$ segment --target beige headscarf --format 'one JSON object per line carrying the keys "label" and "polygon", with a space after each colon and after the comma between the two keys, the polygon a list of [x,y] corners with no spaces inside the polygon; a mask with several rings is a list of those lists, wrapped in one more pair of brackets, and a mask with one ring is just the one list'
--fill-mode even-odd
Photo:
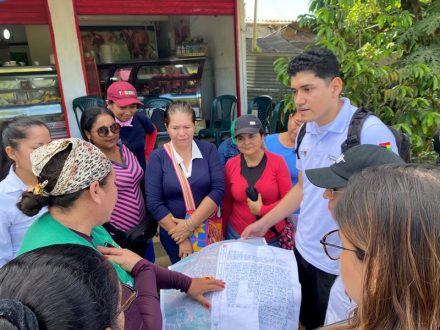
{"label": "beige headscarf", "polygon": [[[94,145],[81,139],[72,138],[70,139],[64,139],[56,140],[33,151],[30,156],[31,160],[33,173],[38,177],[45,166],[51,159],[54,155],[72,145],[72,149],[65,162],[63,168],[53,189],[49,192],[44,192],[49,195],[56,196],[72,193],[83,189],[89,187],[92,182],[104,179],[112,169],[111,161]],[[42,189],[46,186],[47,183],[39,183]]]}

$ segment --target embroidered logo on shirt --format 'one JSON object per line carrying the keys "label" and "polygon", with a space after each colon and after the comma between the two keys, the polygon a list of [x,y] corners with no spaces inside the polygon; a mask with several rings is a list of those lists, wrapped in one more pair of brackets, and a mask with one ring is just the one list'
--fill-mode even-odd
{"label": "embroidered logo on shirt", "polygon": [[339,163],[342,162],[346,163],[345,162],[344,154],[342,154],[336,159],[335,163]]}

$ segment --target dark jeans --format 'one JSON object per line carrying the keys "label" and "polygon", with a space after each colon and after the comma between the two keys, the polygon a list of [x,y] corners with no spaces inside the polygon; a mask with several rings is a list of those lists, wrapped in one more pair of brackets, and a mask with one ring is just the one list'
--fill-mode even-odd
{"label": "dark jeans", "polygon": [[299,280],[301,284],[301,292],[302,296],[300,312],[300,323],[308,330],[315,329],[324,324],[325,317],[331,288],[337,276],[326,272],[325,272],[315,267],[309,263],[301,256],[299,252],[295,249],[294,251],[298,266],[298,270]]}

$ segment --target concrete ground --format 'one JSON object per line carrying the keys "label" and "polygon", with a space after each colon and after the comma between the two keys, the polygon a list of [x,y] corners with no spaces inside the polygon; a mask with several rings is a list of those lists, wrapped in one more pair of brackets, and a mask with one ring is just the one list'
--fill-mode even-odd
{"label": "concrete ground", "polygon": [[171,264],[170,260],[161,243],[158,235],[153,238],[154,251],[155,250],[156,261],[155,263],[161,266],[166,267],[170,266]]}

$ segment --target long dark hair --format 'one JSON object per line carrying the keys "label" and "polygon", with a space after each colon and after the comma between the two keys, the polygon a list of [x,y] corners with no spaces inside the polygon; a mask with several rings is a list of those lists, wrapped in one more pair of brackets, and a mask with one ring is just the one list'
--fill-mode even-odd
{"label": "long dark hair", "polygon": [[85,110],[81,117],[80,124],[80,128],[81,134],[84,140],[91,142],[87,137],[86,132],[90,132],[92,128],[95,123],[98,116],[102,114],[106,114],[110,116],[114,119],[115,119],[115,117],[114,113],[110,110],[104,107],[91,107],[86,109]]}
{"label": "long dark hair", "polygon": [[[102,257],[97,251],[85,246],[73,244],[61,244],[40,248],[21,255],[4,266],[0,270],[0,299],[6,299],[19,302],[31,310],[27,313],[34,314],[37,319],[40,329],[54,330],[65,329],[101,330],[107,327],[114,328],[119,306],[119,281],[111,264]],[[14,324],[0,317],[0,328],[12,328]]]}
{"label": "long dark hair", "polygon": [[45,123],[37,119],[30,117],[16,117],[8,120],[1,121],[0,124],[1,139],[0,140],[0,181],[4,179],[7,175],[9,171],[10,166],[13,164],[13,160],[10,159],[6,153],[5,148],[9,146],[15,149],[19,148],[20,140],[28,138],[28,129],[35,126],[43,126],[50,130]]}
{"label": "long dark hair", "polygon": [[336,204],[334,215],[342,233],[355,248],[365,252],[363,287],[362,299],[351,320],[350,329],[439,329],[440,323],[440,246],[440,223],[439,219],[440,209],[440,168],[432,165],[398,164],[370,168],[350,178],[348,186]]}

